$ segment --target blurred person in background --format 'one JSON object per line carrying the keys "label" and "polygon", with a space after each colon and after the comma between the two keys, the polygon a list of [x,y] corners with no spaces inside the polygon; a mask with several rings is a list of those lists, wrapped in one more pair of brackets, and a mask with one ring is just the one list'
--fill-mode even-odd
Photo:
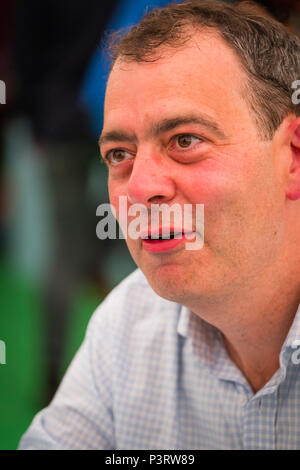
{"label": "blurred person in background", "polygon": [[[72,299],[79,285],[87,279],[97,279],[98,266],[105,257],[105,243],[100,245],[95,235],[96,205],[91,203],[88,196],[88,177],[91,165],[97,159],[99,154],[90,130],[87,115],[80,101],[80,89],[89,61],[100,42],[104,29],[114,10],[117,1],[100,2],[96,0],[74,2],[70,0],[46,0],[42,2],[31,0],[26,2],[16,1],[16,25],[15,60],[18,83],[18,101],[19,113],[29,119],[36,149],[37,157],[43,161],[49,190],[51,211],[53,226],[53,249],[46,271],[45,287],[46,339],[47,401],[51,398],[58,385]],[[106,184],[99,180],[99,186]]]}

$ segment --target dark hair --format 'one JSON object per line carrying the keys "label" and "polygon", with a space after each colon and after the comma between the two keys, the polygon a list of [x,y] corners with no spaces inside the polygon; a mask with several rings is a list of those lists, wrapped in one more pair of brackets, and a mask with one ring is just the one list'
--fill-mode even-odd
{"label": "dark hair", "polygon": [[245,94],[245,98],[251,109],[262,138],[271,139],[275,131],[285,117],[290,113],[300,116],[300,105],[293,104],[292,99],[293,90],[291,86],[294,81],[300,78],[300,39],[283,25],[275,20],[255,4],[251,2],[241,2],[237,4],[230,4],[214,0],[192,0],[179,3],[172,3],[163,8],[156,8],[144,17],[140,22],[124,35],[111,35],[110,49],[113,59],[113,64],[118,59],[131,62],[139,62],[154,61],[159,59],[162,46],[177,48],[182,46],[190,40],[196,29],[208,28],[217,31],[231,48],[235,51],[248,78],[243,90]]}

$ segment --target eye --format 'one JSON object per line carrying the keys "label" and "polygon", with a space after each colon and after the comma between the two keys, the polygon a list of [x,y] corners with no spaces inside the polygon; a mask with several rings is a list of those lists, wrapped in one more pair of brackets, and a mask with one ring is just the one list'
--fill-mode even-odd
{"label": "eye", "polygon": [[189,134],[180,134],[175,137],[175,145],[183,149],[191,148],[196,144],[199,142],[202,142],[202,139],[193,135]]}
{"label": "eye", "polygon": [[105,157],[108,162],[114,165],[121,163],[125,160],[129,158],[133,158],[132,154],[124,150],[120,149],[113,149],[107,153]]}

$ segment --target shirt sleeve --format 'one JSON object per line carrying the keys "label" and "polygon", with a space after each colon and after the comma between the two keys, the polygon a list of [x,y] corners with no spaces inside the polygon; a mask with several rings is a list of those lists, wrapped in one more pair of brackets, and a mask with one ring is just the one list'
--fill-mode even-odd
{"label": "shirt sleeve", "polygon": [[115,448],[111,388],[111,373],[112,369],[110,349],[109,320],[105,307],[106,301],[104,301],[94,314],[89,324],[84,341],[70,365],[50,405],[38,413],[28,429],[21,439],[19,446],[19,450],[78,449],[93,449],[110,450]]}

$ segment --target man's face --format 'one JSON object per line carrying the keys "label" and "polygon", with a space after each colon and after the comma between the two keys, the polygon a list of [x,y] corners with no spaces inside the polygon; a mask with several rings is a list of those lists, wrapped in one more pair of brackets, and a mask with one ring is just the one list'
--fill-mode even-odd
{"label": "man's face", "polygon": [[101,146],[101,155],[109,157],[109,192],[111,204],[118,210],[120,196],[128,197],[128,207],[135,203],[143,204],[150,210],[151,204],[178,204],[183,208],[185,204],[204,204],[204,247],[199,250],[186,250],[184,242],[163,251],[150,251],[142,240],[127,239],[128,247],[136,263],[144,273],[153,289],[161,296],[188,306],[200,298],[215,301],[235,294],[235,292],[260,282],[280,254],[284,235],[284,206],[285,196],[280,168],[277,162],[273,142],[261,142],[256,125],[241,91],[246,79],[237,58],[228,46],[217,36],[200,33],[187,46],[174,52],[165,52],[163,58],[151,63],[126,63],[119,61],[115,64],[108,81]]}

